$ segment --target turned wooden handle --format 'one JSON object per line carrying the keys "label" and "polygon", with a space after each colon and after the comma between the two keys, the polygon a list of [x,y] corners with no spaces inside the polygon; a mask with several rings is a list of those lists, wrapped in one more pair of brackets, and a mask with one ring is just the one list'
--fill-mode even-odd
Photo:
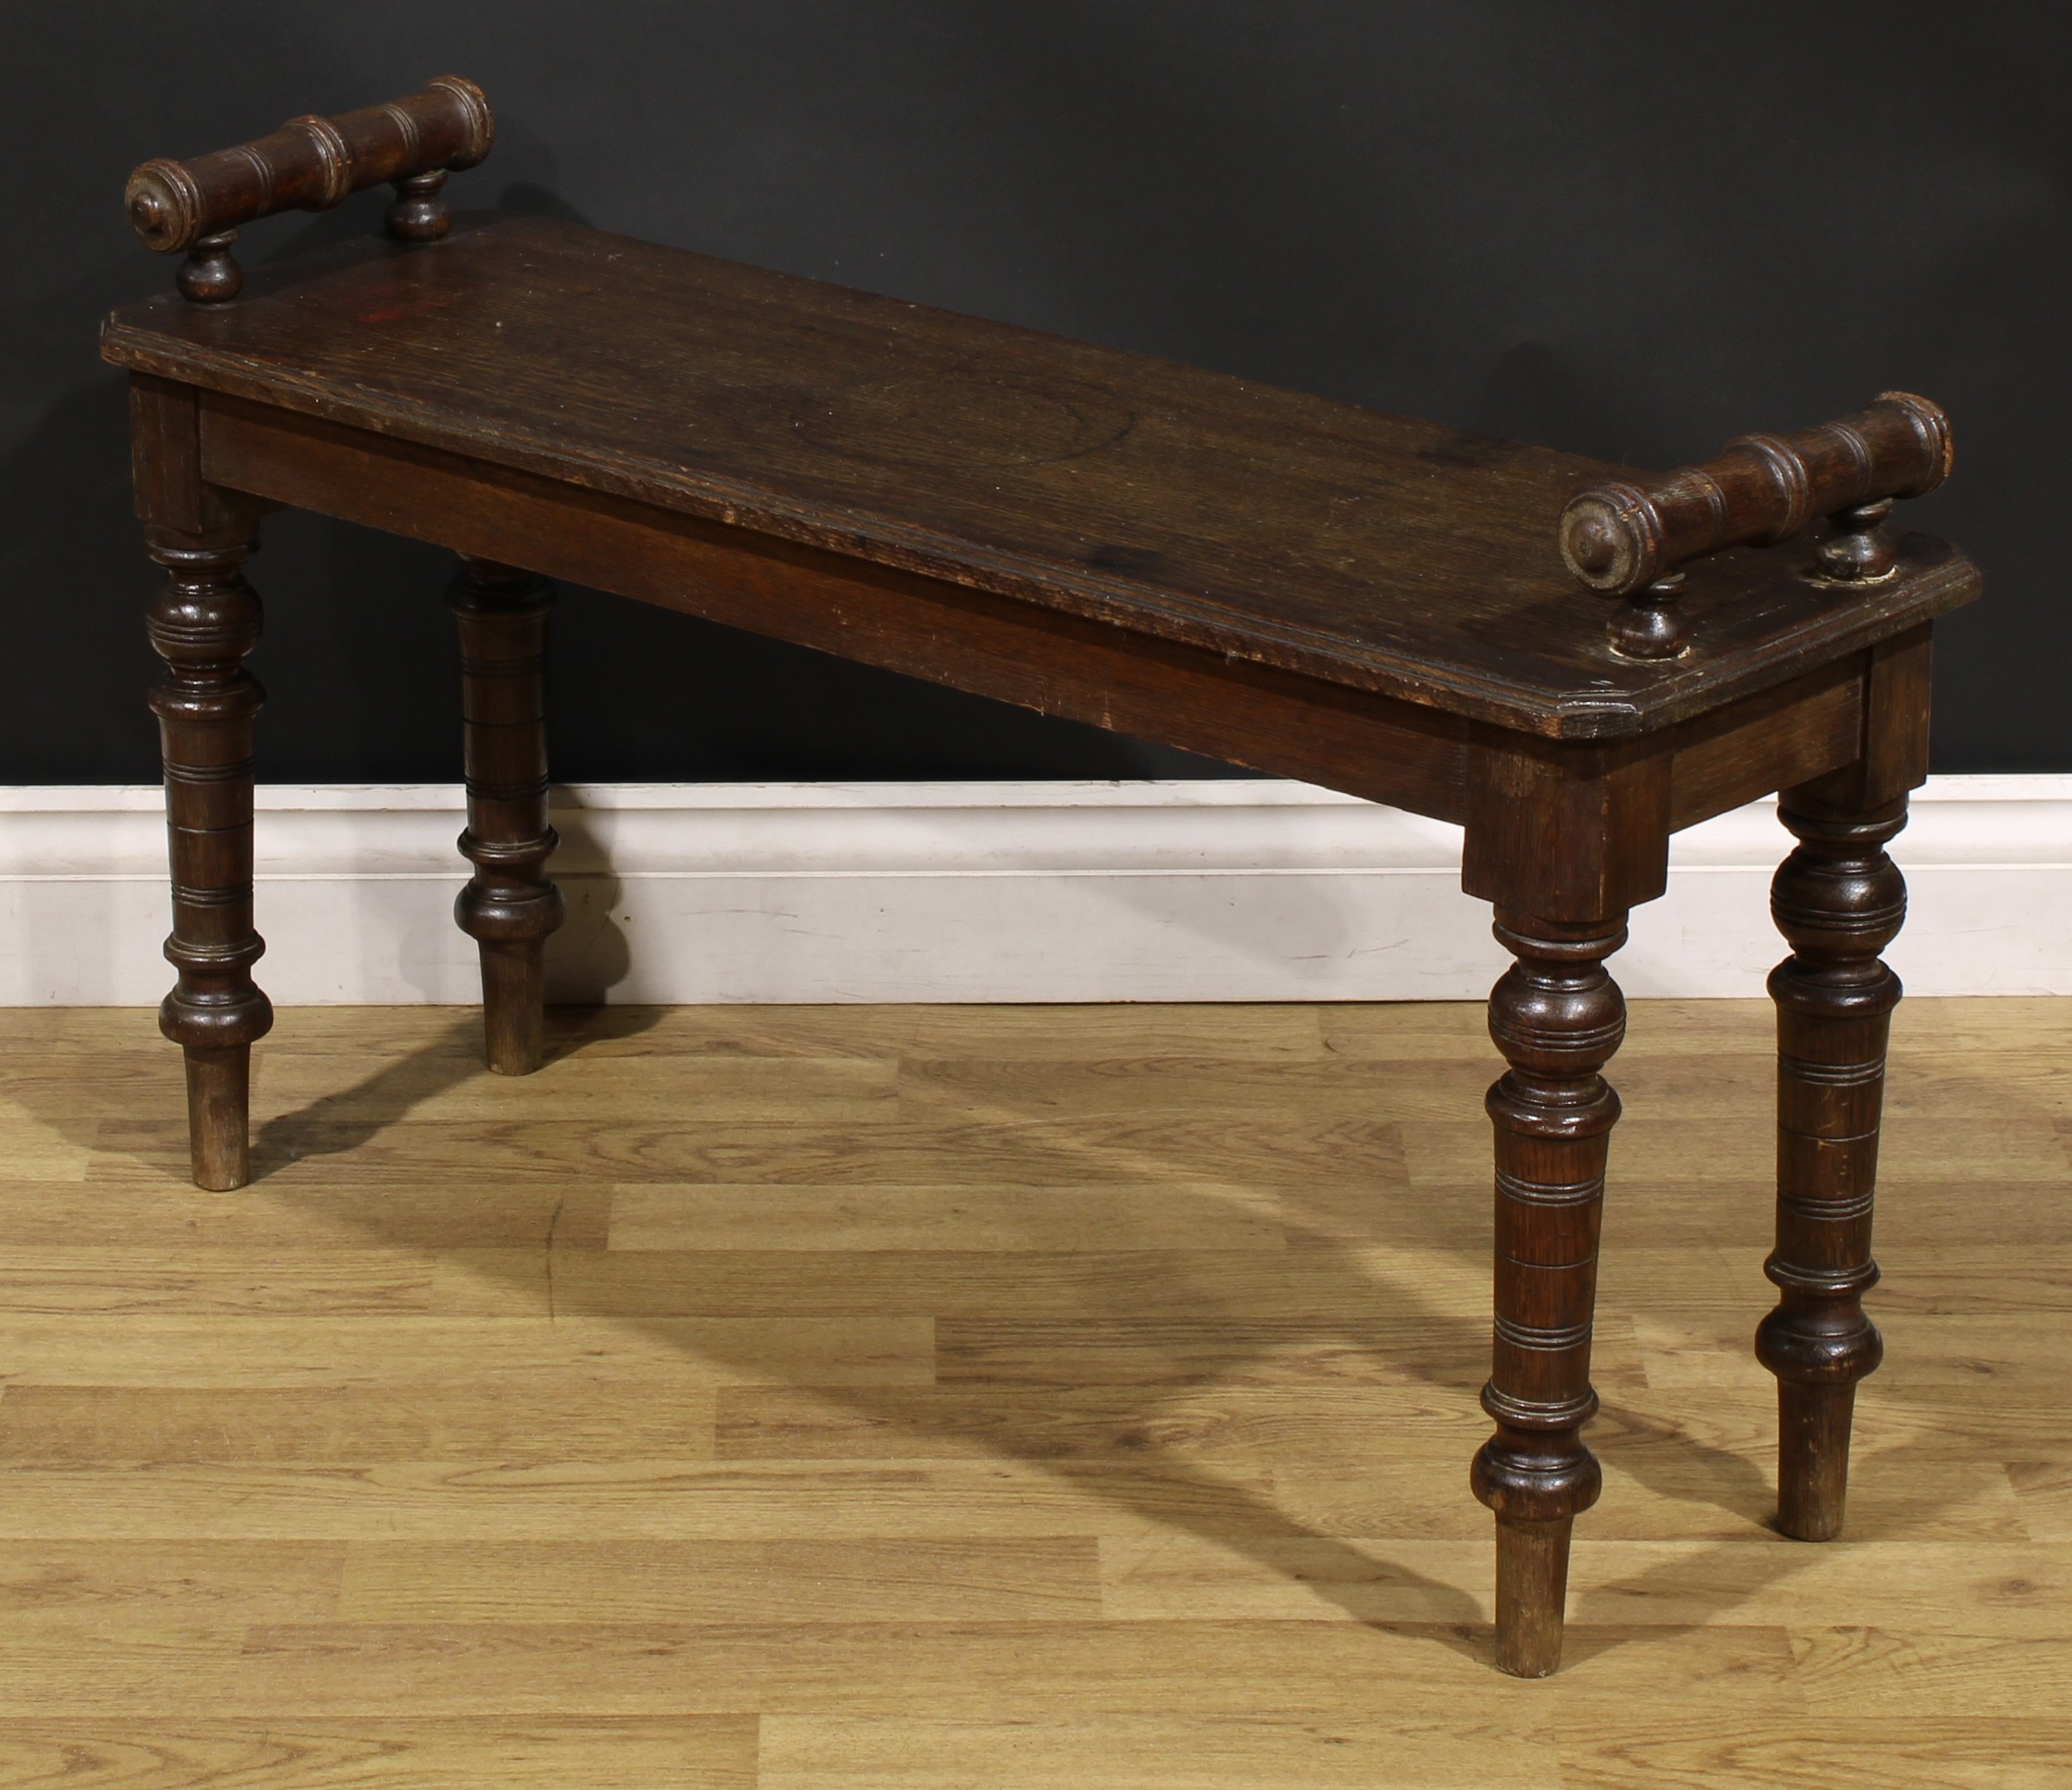
{"label": "turned wooden handle", "polygon": [[[476,85],[458,76],[441,76],[413,96],[329,119],[300,116],[261,139],[188,161],[153,159],[140,165],[129,177],[125,200],[131,226],[148,246],[162,253],[177,253],[208,238],[285,210],[327,210],[355,191],[383,181],[401,182],[473,167],[485,158],[493,142],[494,121],[486,99]],[[427,211],[425,228],[397,234],[442,234],[444,213]]]}
{"label": "turned wooden handle", "polygon": [[1704,465],[1675,471],[1649,487],[1610,482],[1579,491],[1561,513],[1558,535],[1563,558],[1575,577],[1594,590],[1619,597],[1639,591],[1690,561],[1737,544],[1769,544],[1796,535],[1815,518],[1923,494],[1941,484],[1951,469],[1952,443],[1949,419],[1939,405],[1911,394],[1887,391],[1852,416],[1787,436],[1755,434],[1738,438]]}

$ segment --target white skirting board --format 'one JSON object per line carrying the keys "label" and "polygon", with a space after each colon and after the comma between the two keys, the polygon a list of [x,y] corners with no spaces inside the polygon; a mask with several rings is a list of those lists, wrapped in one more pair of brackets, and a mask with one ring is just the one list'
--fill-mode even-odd
{"label": "white skirting board", "polygon": [[[1503,965],[1484,907],[1459,890],[1460,830],[1294,782],[1227,781],[582,786],[556,791],[557,877],[569,897],[569,923],[549,946],[554,999],[670,1003],[1480,999]],[[259,794],[257,917],[269,946],[258,976],[278,1003],[467,1004],[477,998],[473,946],[452,925],[451,902],[467,869],[453,850],[462,798],[450,786],[264,786]],[[1913,912],[1890,959],[1916,994],[2072,994],[2072,776],[1943,776],[1916,795],[1913,822],[1894,848],[1909,877]],[[154,1004],[171,980],[158,949],[168,922],[160,791],[155,786],[0,789],[0,1004]],[[1633,996],[1755,996],[1782,947],[1767,918],[1768,878],[1790,841],[1765,801],[1677,836],[1668,897],[1638,912],[1614,971]]]}

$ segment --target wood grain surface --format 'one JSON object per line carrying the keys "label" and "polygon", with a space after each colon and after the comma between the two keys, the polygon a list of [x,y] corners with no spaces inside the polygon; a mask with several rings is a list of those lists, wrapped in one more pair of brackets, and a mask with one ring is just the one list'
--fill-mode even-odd
{"label": "wood grain surface", "polygon": [[1576,585],[1557,549],[1557,518],[1571,494],[1623,468],[632,239],[552,218],[474,218],[438,244],[364,243],[254,273],[238,304],[196,307],[172,296],[123,307],[108,320],[103,353],[133,370],[800,545],[961,585],[1306,676],[1536,733],[1615,733],[1653,728],[1805,671],[1972,599],[1978,584],[1970,564],[1939,541],[1904,537],[1897,578],[1842,593],[1810,581],[1811,543],[1735,551],[1692,568],[1680,604],[1695,644],[1682,660],[1641,663],[1610,651],[1604,603]]}
{"label": "wood grain surface", "polygon": [[1768,1004],[1635,1004],[1617,1076],[1627,1115],[1611,1143],[1596,1371],[1605,1492],[1575,1546],[1563,1673],[1528,1683],[1491,1672],[1489,1519],[1462,1484],[1489,1343],[1488,1129],[1476,1101],[1498,1067],[1480,1007],[630,1009],[553,1018],[544,1070],[516,1083],[481,1067],[475,1015],[432,1009],[293,1011],[256,1047],[252,1185],[225,1195],[188,1184],[177,1066],[144,1011],[24,1010],[0,1034],[0,1784],[693,1787],[830,1790],[1562,1785],[1806,1786],[1847,1771],[1879,1786],[2045,1787],[2072,1774],[2072,1460],[2058,1360],[2072,1338],[2072,1009],[2062,1002],[1913,1000],[1896,1014],[1878,1233],[1886,1367],[1861,1386],[1846,1537],[1812,1546],[1774,1531],[1774,1384],[1750,1354],[1771,1220],[1773,1036]]}

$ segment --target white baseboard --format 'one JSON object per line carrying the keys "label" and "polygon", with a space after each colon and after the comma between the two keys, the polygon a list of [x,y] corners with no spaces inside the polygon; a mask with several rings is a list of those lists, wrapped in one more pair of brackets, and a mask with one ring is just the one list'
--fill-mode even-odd
{"label": "white baseboard", "polygon": [[[586,786],[558,791],[554,820],[564,840],[554,871],[569,897],[569,922],[549,947],[554,999],[657,1003],[1481,999],[1503,965],[1484,907],[1459,891],[1460,830],[1293,782],[1235,781]],[[453,849],[462,812],[452,786],[263,787],[258,830],[259,923],[270,946],[259,978],[278,1003],[469,1003],[477,997],[473,947],[452,925],[451,901],[467,869]],[[1912,824],[1894,849],[1910,879],[1913,914],[1890,959],[1916,994],[2072,994],[2072,776],[1939,777],[1917,795]],[[0,1004],[155,1004],[170,979],[158,948],[167,922],[161,795],[156,786],[0,789]],[[1615,972],[1634,996],[1755,996],[1781,946],[1767,919],[1767,882],[1789,839],[1763,802],[1678,836],[1668,897],[1637,912]]]}

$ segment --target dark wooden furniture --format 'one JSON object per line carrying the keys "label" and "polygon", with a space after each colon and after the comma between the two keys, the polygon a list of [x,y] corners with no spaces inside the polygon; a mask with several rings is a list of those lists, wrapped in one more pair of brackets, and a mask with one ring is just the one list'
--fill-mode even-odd
{"label": "dark wooden furniture", "polygon": [[[1931,618],[1978,594],[1974,569],[1943,542],[1885,531],[1890,501],[1938,483],[1949,462],[1942,414],[1903,394],[1798,438],[1748,437],[1710,464],[1651,484],[1594,462],[528,216],[447,220],[438,183],[487,152],[489,109],[469,84],[448,80],[409,99],[188,163],[148,163],[132,182],[131,216],[154,247],[190,252],[182,292],[115,312],[103,352],[133,373],[135,489],[150,551],[167,573],[148,624],[168,670],[152,699],[163,726],[178,980],[161,1020],[187,1059],[196,1180],[220,1189],[244,1182],[248,1052],[272,1017],[251,974],[252,651],[261,609],[241,570],[268,508],[295,504],[456,549],[469,817],[458,922],[482,943],[490,1066],[522,1073],[540,1061],[541,945],[562,912],[549,879],[540,657],[550,577],[563,577],[939,682],[1465,824],[1464,887],[1494,904],[1497,935],[1517,960],[1490,997],[1490,1032],[1509,1066],[1488,1096],[1496,1145],[1495,1342],[1473,1488],[1497,1516],[1498,1663],[1536,1676],[1557,1662],[1571,1523],[1600,1494],[1599,1468],[1583,1441],[1602,1178],[1619,1101],[1600,1073],[1622,1038],[1623,1000],[1606,968],[1633,907],[1662,894],[1673,832],[1774,791],[1798,843],[1777,876],[1773,910],[1792,951],[1770,980],[1780,1018],[1777,1303],[1756,1342],[1781,1387],[1781,1526],[1815,1540],[1841,1526],[1853,1389],[1881,1347],[1863,1308],[1887,1022],[1900,989],[1879,955],[1902,922],[1904,885],[1885,851],[1925,769]],[[228,254],[238,224],[391,179],[393,237],[241,277]]]}

